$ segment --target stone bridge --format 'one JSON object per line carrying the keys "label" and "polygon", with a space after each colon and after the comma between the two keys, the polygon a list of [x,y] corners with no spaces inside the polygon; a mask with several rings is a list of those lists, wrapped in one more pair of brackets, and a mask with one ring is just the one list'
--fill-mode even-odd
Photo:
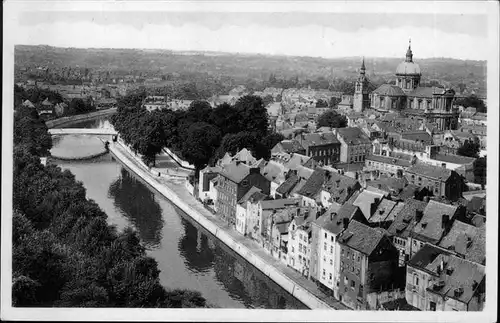
{"label": "stone bridge", "polygon": [[58,136],[67,135],[98,135],[113,136],[119,134],[114,129],[106,128],[98,129],[76,128],[58,128],[54,129],[49,129],[48,132],[52,135],[60,135]]}

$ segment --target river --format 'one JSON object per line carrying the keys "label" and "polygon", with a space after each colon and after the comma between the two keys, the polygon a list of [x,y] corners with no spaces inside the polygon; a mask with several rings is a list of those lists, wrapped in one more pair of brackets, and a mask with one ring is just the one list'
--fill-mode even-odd
{"label": "river", "polygon": [[[148,254],[158,262],[161,282],[166,288],[180,288],[198,290],[212,304],[220,308],[306,309],[307,307],[201,227],[186,214],[132,173],[109,154],[92,160],[67,162],[63,161],[55,161],[61,168],[70,170],[85,187],[87,191],[87,197],[94,200],[108,216],[108,222],[121,230],[127,226],[132,226],[137,230],[142,241],[148,250]],[[79,149],[72,140],[60,140],[54,142],[54,147],[60,150],[65,150],[69,156]],[[69,128],[90,128],[101,127],[106,124],[106,119],[94,120],[65,125]]]}

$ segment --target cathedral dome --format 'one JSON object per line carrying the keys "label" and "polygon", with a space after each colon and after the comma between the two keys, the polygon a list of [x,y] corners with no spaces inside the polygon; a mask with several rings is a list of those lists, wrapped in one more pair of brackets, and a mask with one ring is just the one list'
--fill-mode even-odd
{"label": "cathedral dome", "polygon": [[421,71],[419,65],[413,62],[409,62],[405,61],[399,64],[396,70],[396,74],[401,75],[421,75]]}

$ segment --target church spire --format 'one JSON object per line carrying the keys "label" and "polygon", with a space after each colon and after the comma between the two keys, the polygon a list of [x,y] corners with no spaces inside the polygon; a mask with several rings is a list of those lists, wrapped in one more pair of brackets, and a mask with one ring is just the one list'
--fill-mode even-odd
{"label": "church spire", "polygon": [[365,69],[366,71],[365,64],[364,56],[363,56],[361,68],[361,74],[365,74]]}
{"label": "church spire", "polygon": [[409,45],[406,55],[406,62],[412,62],[412,58],[413,56],[411,48],[411,37],[409,40]]}

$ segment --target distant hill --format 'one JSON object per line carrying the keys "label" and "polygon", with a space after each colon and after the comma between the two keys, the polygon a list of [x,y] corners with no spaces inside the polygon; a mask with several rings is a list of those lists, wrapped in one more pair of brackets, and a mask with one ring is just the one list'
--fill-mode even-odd
{"label": "distant hill", "polygon": [[[331,59],[308,57],[278,56],[251,54],[239,54],[193,51],[176,51],[156,49],[100,49],[62,48],[47,46],[37,46],[17,45],[15,49],[15,67],[44,66],[53,67],[75,66],[118,71],[161,71],[161,73],[206,73],[210,75],[227,75],[237,79],[267,79],[271,72],[280,77],[316,78],[321,76],[327,78],[352,78],[356,76],[361,62],[361,57],[352,57]],[[420,59],[416,55],[415,60],[421,67],[424,80],[438,79],[455,84],[462,82],[485,88],[486,76],[486,61],[463,60],[443,58]],[[399,58],[365,58],[368,76],[392,79],[397,66],[405,57]]]}

